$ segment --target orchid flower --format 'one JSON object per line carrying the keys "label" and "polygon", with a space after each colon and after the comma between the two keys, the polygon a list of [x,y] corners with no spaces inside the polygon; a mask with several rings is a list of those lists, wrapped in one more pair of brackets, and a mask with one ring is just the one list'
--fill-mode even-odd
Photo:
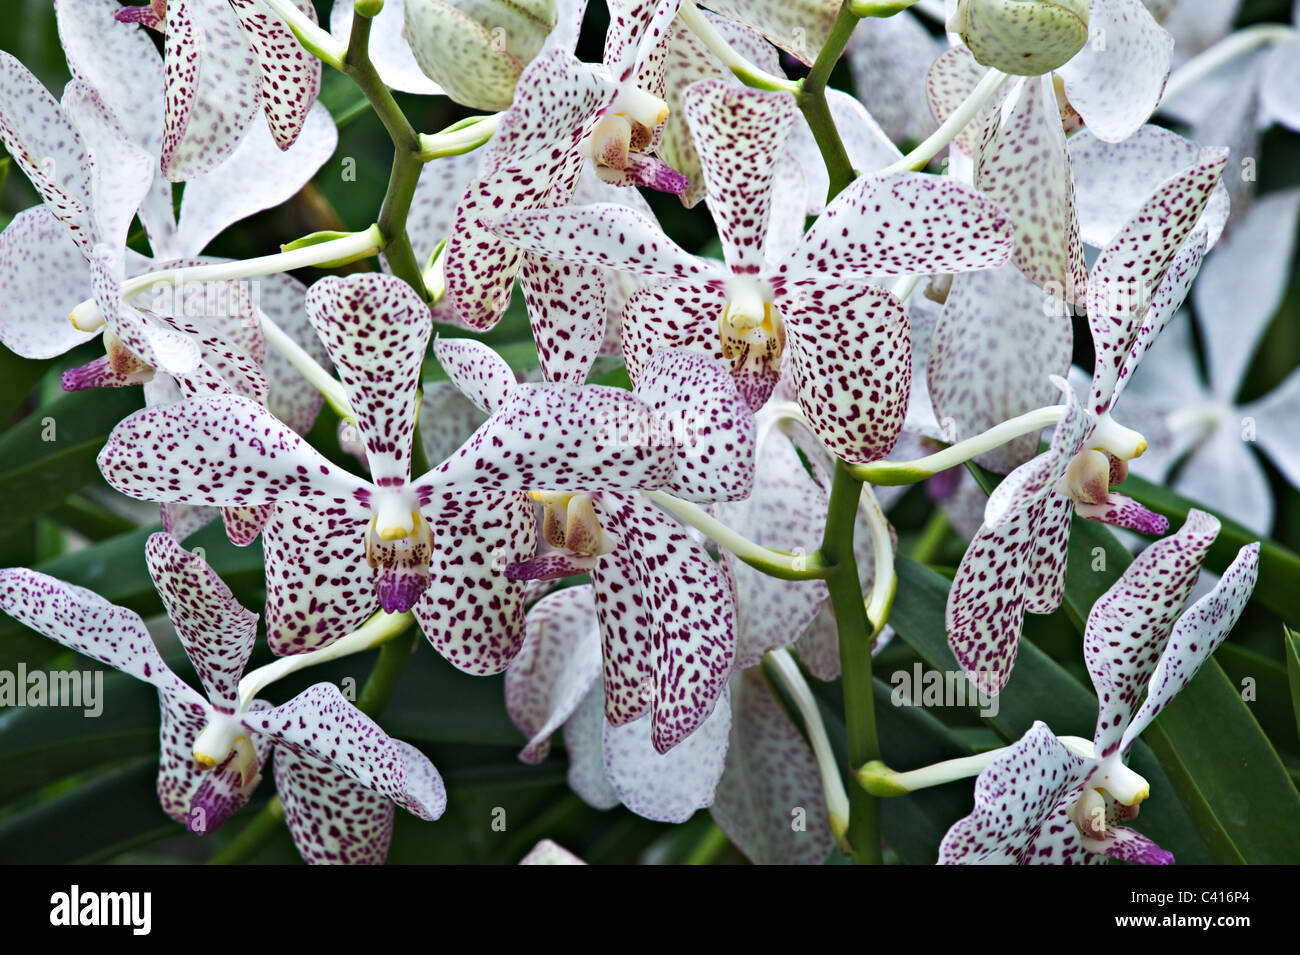
{"label": "orchid flower", "polygon": [[[1040,721],[1015,745],[974,760],[986,763],[975,785],[975,811],[952,826],[940,846],[941,864],[1002,863],[1039,864],[1102,863],[1111,858],[1146,864],[1170,864],[1174,858],[1142,833],[1114,824],[1132,819],[1150,792],[1147,782],[1125,764],[1134,741],[1198,671],[1235,625],[1254,587],[1258,569],[1258,543],[1244,546],[1214,589],[1178,616],[1195,585],[1200,564],[1219,530],[1218,520],[1194,509],[1179,532],[1146,548],[1093,607],[1084,632],[1084,656],[1100,705],[1093,741],[1057,737]],[[957,776],[943,773],[942,764],[916,773],[937,782]],[[910,773],[892,779],[905,789]]]}
{"label": "orchid flower", "polygon": [[[757,668],[736,673],[725,687],[712,714],[692,734],[668,752],[656,751],[647,715],[619,726],[606,719],[602,673],[601,626],[593,584],[563,589],[541,599],[528,613],[528,637],[506,675],[506,703],[512,719],[529,741],[519,756],[526,763],[540,763],[549,753],[551,735],[563,728],[570,787],[588,804],[604,810],[619,805],[654,821],[681,822],[706,806],[739,847],[757,864],[821,864],[835,844],[817,759]],[[804,809],[803,827],[792,826],[792,812]]]}
{"label": "orchid flower", "polygon": [[[279,505],[263,536],[268,569],[268,638],[276,653],[298,653],[328,644],[381,607],[389,612],[414,609],[431,641],[452,663],[472,672],[497,673],[509,662],[522,638],[522,585],[507,578],[506,567],[533,554],[537,522],[524,490],[561,486],[584,492],[669,485],[676,467],[672,444],[628,440],[627,435],[651,435],[653,407],[623,390],[600,387],[519,385],[480,429],[446,461],[412,481],[410,467],[416,386],[430,328],[425,304],[404,282],[390,276],[370,274],[319,281],[308,294],[308,310],[339,371],[369,460],[371,480],[361,479],[333,465],[258,405],[234,395],[211,396],[137,412],[117,426],[99,457],[100,468],[110,484],[138,499],[226,506]],[[681,490],[691,492],[688,473]]]}
{"label": "orchid flower", "polygon": [[1004,261],[1011,244],[1010,227],[995,206],[957,185],[931,176],[863,177],[841,193],[809,231],[774,264],[764,256],[775,162],[794,122],[795,106],[788,95],[733,87],[714,79],[693,85],[683,99],[709,183],[709,203],[719,225],[727,265],[689,255],[644,218],[622,207],[601,205],[506,215],[486,225],[509,241],[538,254],[655,277],[661,282],[631,297],[624,315],[624,354],[634,382],[658,349],[687,347],[729,362],[738,387],[751,407],[761,407],[775,386],[787,349],[801,407],[819,437],[834,453],[850,461],[871,461],[889,452],[902,425],[909,372],[907,319],[901,305],[886,291],[867,282],[871,277],[981,268]]}
{"label": "orchid flower", "polygon": [[146,546],[147,566],[172,624],[205,689],[202,695],[179,678],[162,659],[140,616],[85,589],[24,568],[0,570],[0,607],[20,622],[65,647],[88,656],[158,688],[161,709],[161,754],[157,790],[164,813],[200,836],[214,830],[245,804],[261,780],[261,768],[274,748],[276,784],[294,843],[309,863],[377,864],[387,856],[395,803],[426,820],[441,816],[447,797],[437,769],[414,746],[389,738],[378,725],[352,706],[332,683],[319,683],[280,706],[238,699],[237,685],[255,643],[257,616],[242,607],[208,564],[164,533],[152,535]]}
{"label": "orchid flower", "polygon": [[480,220],[507,210],[521,210],[563,205],[571,198],[579,173],[588,160],[606,181],[624,185],[641,184],[681,193],[686,179],[646,153],[667,115],[667,107],[656,91],[662,86],[662,59],[658,54],[681,0],[664,0],[656,6],[648,3],[616,5],[602,67],[581,63],[563,48],[539,55],[521,74],[511,107],[503,114],[498,130],[484,150],[479,173],[461,199],[442,258],[448,302],[463,324],[478,330],[490,329],[504,312],[517,274],[526,288],[544,283],[553,271],[526,257],[517,246],[484,229]]}
{"label": "orchid flower", "polygon": [[1197,322],[1205,347],[1209,386],[1204,385],[1191,337],[1191,317],[1177,316],[1153,348],[1127,392],[1126,407],[1154,418],[1150,451],[1135,463],[1134,471],[1153,480],[1165,480],[1175,465],[1182,461],[1169,487],[1195,500],[1212,501],[1223,514],[1262,534],[1273,524],[1273,502],[1269,481],[1249,446],[1256,443],[1292,485],[1300,487],[1300,460],[1294,451],[1293,424],[1300,412],[1300,376],[1293,374],[1269,394],[1243,405],[1238,403],[1246,371],[1287,289],[1300,209],[1300,192],[1290,190],[1261,197],[1249,214],[1207,260],[1192,294]]}
{"label": "orchid flower", "polygon": [[[75,7],[88,23],[103,9],[115,8],[115,18],[123,23],[103,30],[135,31],[134,22],[162,33],[166,65],[165,106],[162,126],[161,171],[172,182],[194,179],[214,169],[234,153],[251,126],[260,106],[277,147],[287,151],[303,130],[320,88],[321,62],[301,47],[286,24],[257,0],[154,0],[146,6],[124,8],[101,0],[60,0],[59,6]],[[317,18],[311,0],[287,0],[314,24]]]}
{"label": "orchid flower", "polygon": [[[65,0],[57,8],[60,31],[74,77],[60,108],[27,70],[11,58],[3,60],[7,89],[0,106],[9,119],[0,125],[0,135],[47,202],[19,215],[0,239],[3,278],[14,291],[17,305],[0,325],[0,339],[26,358],[60,354],[103,330],[107,356],[65,376],[65,387],[118,386],[150,381],[158,368],[192,391],[228,388],[266,399],[260,330],[249,319],[254,303],[238,285],[209,284],[200,289],[163,288],[142,306],[124,300],[120,290],[125,277],[193,263],[205,245],[230,224],[292,196],[332,152],[338,136],[323,106],[311,111],[300,143],[282,155],[266,133],[248,136],[227,163],[186,187],[179,227],[173,214],[170,186],[149,168],[160,156],[163,66],[148,38],[113,21],[116,2]],[[286,363],[277,356],[266,360],[266,372],[278,387],[272,407],[308,427],[318,400],[303,393]],[[292,304],[294,281],[288,277],[267,279],[266,311],[283,320],[287,333],[300,335],[306,323]],[[126,230],[137,209],[150,237],[155,258],[147,260],[126,248]],[[71,301],[90,289],[95,293],[88,302]],[[194,316],[192,299],[197,299],[202,316]]]}
{"label": "orchid flower", "polygon": [[[603,487],[560,474],[525,485],[532,498],[543,505],[542,535],[554,550],[512,556],[504,575],[515,582],[591,573],[603,639],[606,712],[611,723],[620,727],[652,711],[653,742],[658,752],[667,752],[704,721],[725,685],[735,651],[733,600],[721,570],[675,521],[633,491],[659,489],[695,502],[740,499],[749,494],[753,478],[753,422],[725,370],[706,357],[672,350],[657,356],[633,392],[619,406],[610,405],[599,420],[604,439],[612,445],[668,449],[669,474],[639,484],[606,481]],[[535,386],[517,385],[507,365],[489,349],[471,340],[440,340],[434,347],[441,363],[456,384],[484,410],[496,416]],[[629,415],[634,409],[647,409],[648,415]],[[589,386],[577,394],[605,391]]]}
{"label": "orchid flower", "polygon": [[1163,182],[1099,255],[1088,280],[1088,314],[1097,362],[1087,403],[1082,405],[1060,377],[1054,379],[1066,395],[1066,407],[1047,451],[1016,468],[990,495],[984,524],[966,551],[950,592],[947,611],[948,639],[961,666],[989,693],[999,692],[1011,674],[1024,613],[1051,613],[1062,599],[1070,519],[1075,512],[1087,518],[1150,533],[1164,533],[1168,523],[1134,501],[1109,489],[1127,474],[1127,462],[1145,451],[1145,439],[1114,421],[1110,410],[1146,353],[1186,295],[1200,265],[1207,241],[1206,226],[1198,224],[1227,158],[1220,149]]}

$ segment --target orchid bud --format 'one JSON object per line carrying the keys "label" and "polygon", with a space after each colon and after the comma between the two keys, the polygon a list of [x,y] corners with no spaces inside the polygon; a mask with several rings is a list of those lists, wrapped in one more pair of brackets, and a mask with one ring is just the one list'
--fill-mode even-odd
{"label": "orchid bud", "polygon": [[453,100],[472,109],[501,110],[510,106],[519,76],[530,61],[539,53],[558,18],[555,0],[407,0],[403,35],[422,71],[441,86]]}
{"label": "orchid bud", "polygon": [[948,24],[949,31],[958,34],[978,62],[1009,74],[1033,76],[1048,73],[1069,61],[1088,42],[1088,0],[958,0],[956,10]]}

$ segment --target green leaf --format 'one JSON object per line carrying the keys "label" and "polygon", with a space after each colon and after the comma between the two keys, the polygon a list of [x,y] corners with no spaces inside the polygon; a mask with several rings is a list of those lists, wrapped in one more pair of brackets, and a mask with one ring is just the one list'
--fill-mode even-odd
{"label": "green leaf", "polygon": [[[1277,750],[1300,757],[1300,740],[1290,699],[1287,666],[1254,651],[1231,642],[1224,642],[1215,653],[1215,658],[1234,685],[1239,688],[1242,697]],[[1247,687],[1251,691],[1247,700]]]}
{"label": "green leaf", "polygon": [[0,822],[0,857],[12,864],[40,864],[97,863],[141,844],[184,831],[161,811],[156,792],[157,756],[121,765],[78,788],[55,795]]}
{"label": "green leaf", "polygon": [[0,537],[4,537],[18,527],[52,508],[69,495],[99,477],[95,459],[112,429],[118,422],[141,406],[142,398],[138,388],[98,389],[67,394],[26,418],[0,437],[0,499],[6,503],[0,514]]}
{"label": "green leaf", "polygon": [[1232,561],[1241,547],[1254,541],[1260,541],[1259,575],[1253,598],[1286,619],[1300,619],[1300,556],[1282,545],[1246,528],[1217,512],[1211,507],[1192,501],[1158,485],[1131,474],[1122,485],[1123,492],[1158,513],[1168,518],[1174,528],[1184,523],[1189,508],[1196,508],[1213,514],[1221,520],[1222,528],[1205,561],[1205,566],[1221,573]]}
{"label": "green leaf", "polygon": [[[16,707],[6,711],[0,721],[0,807],[64,778],[130,758],[157,757],[159,742],[158,696],[154,687],[86,660],[84,672],[97,674],[102,683],[96,697],[98,715],[88,716],[86,707]],[[58,668],[64,673],[78,666]],[[39,668],[28,666],[27,673]]]}
{"label": "green leaf", "polygon": [[1300,731],[1300,633],[1283,626],[1286,660],[1286,669],[1290,686],[1290,697],[1298,731]]}
{"label": "green leaf", "polygon": [[0,425],[7,424],[42,376],[53,362],[47,359],[37,360],[20,357],[3,345],[0,345]]}

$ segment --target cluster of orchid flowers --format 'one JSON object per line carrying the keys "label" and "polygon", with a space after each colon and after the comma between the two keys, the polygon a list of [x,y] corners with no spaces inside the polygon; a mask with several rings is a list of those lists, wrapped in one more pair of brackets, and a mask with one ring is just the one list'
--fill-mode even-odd
{"label": "cluster of orchid flowers", "polygon": [[[328,31],[307,0],[54,0],[72,80],[57,101],[19,61],[0,53],[0,139],[43,199],[0,233],[0,342],[26,358],[52,358],[101,335],[105,355],[63,375],[65,389],[143,386],[146,406],[115,427],[97,461],[112,488],[160,506],[163,530],[148,540],[148,569],[206,695],[174,675],[136,614],[30,569],[0,571],[0,606],[31,629],[158,687],[162,713],[159,795],[167,815],[204,834],[248,802],[273,750],[276,788],[295,844],[307,862],[379,863],[387,856],[394,804],[430,820],[447,799],[435,766],[323,683],[276,707],[256,695],[286,672],[381,644],[414,622],[448,662],[471,675],[505,674],[506,707],[538,763],[562,729],[571,787],[590,804],[681,822],[703,807],[753,861],[820,863],[835,846],[869,855],[805,673],[833,680],[880,642],[895,584],[889,490],[924,480],[973,537],[950,589],[946,630],[958,662],[984,691],[999,693],[1012,672],[1024,616],[1060,606],[1073,516],[1163,536],[1168,522],[1117,490],[1132,463],[1158,459],[1157,477],[1195,445],[1178,485],[1231,514],[1240,473],[1260,469],[1238,442],[1191,434],[1197,427],[1231,431],[1235,386],[1282,291],[1300,200],[1250,197],[1224,173],[1262,122],[1299,123],[1292,33],[1241,38],[1181,15],[1196,3],[1123,0],[949,3],[947,41],[936,39],[906,3],[612,0],[602,63],[575,57],[585,0],[461,4],[451,0],[336,0]],[[1058,738],[1041,722],[1007,749],[900,774],[874,762],[852,766],[846,785],[885,796],[976,774],[975,809],[943,839],[941,862],[1171,861],[1169,854],[1127,827],[1149,788],[1125,763],[1131,743],[1226,637],[1253,589],[1258,550],[1246,547],[1212,590],[1182,613],[1219,522],[1195,510],[1181,529],[1146,548],[1090,613],[1083,648],[1100,704],[1095,739]],[[380,112],[399,152],[384,212],[363,232],[309,236],[275,255],[235,262],[203,255],[223,229],[296,193],[335,151],[336,127],[317,100],[323,63],[352,75]],[[1197,402],[1137,374],[1141,362],[1191,358],[1165,340],[1190,331],[1180,309],[1205,261],[1203,321],[1231,289],[1249,296],[1250,336],[1209,325],[1212,398]],[[259,624],[184,539],[220,514],[233,544],[262,540],[266,566],[265,634],[279,662],[244,675]],[[707,203],[722,259],[689,253],[665,234],[639,188]],[[539,361],[523,375],[475,337],[501,320],[519,281]],[[492,110],[432,136],[412,133],[388,88]],[[368,478],[329,460],[303,438],[327,401]],[[1236,114],[1188,115],[1242,69],[1254,71]],[[300,284],[289,271],[359,261],[380,254],[384,270]],[[1086,314],[1096,358],[1090,380],[1071,368],[1073,313]],[[965,479],[945,472],[970,460],[1006,476],[987,500]],[[824,85],[845,43],[863,101]],[[1293,416],[1300,392],[1293,378],[1254,415]],[[632,389],[588,383],[594,366],[622,358]],[[1299,482],[1300,460],[1260,423],[1262,446]],[[1194,128],[1190,140],[1149,122],[1166,104]],[[1267,532],[1266,490],[1242,519]],[[1115,418],[1125,392],[1144,434]],[[547,843],[525,861],[574,861]],[[422,381],[430,350],[448,381]],[[805,81],[785,77],[792,58],[813,68]],[[943,172],[916,172],[948,146]],[[137,219],[152,254],[130,248]],[[806,831],[790,827],[792,808],[807,808]],[[1263,278],[1237,281],[1243,261]]]}

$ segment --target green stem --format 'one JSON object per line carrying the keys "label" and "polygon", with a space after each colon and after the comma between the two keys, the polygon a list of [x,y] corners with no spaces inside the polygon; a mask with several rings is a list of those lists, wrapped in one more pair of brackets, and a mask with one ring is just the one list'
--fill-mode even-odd
{"label": "green stem", "polygon": [[232,840],[207,860],[207,865],[230,865],[242,863],[249,858],[278,832],[284,818],[283,805],[277,794],[254,816]]}
{"label": "green stem", "polygon": [[827,202],[831,200],[854,180],[856,173],[835,124],[825,93],[830,75],[859,20],[849,0],[845,0],[832,27],[830,34],[807,77],[803,81],[797,100],[826,164],[830,180]]}
{"label": "green stem", "polygon": [[411,627],[382,646],[377,660],[363,687],[356,704],[357,708],[372,718],[377,718],[389,698],[414,647],[417,630]]}
{"label": "green stem", "polygon": [[394,156],[388,184],[377,222],[385,242],[383,251],[393,274],[405,281],[425,299],[430,298],[405,228],[415,190],[423,167],[420,138],[380,77],[368,54],[371,19],[358,13],[354,18],[343,70],[365,95],[393,142]]}
{"label": "green stem", "polygon": [[920,535],[912,550],[910,558],[917,563],[926,564],[932,561],[938,553],[950,530],[950,525],[946,515],[940,507],[936,506],[922,530]]}
{"label": "green stem", "polygon": [[873,629],[863,600],[853,546],[853,539],[861,487],[848,465],[841,461],[836,464],[821,551],[824,561],[832,567],[827,584],[838,629],[850,773],[847,839],[854,863],[878,865],[881,861],[878,800],[863,788],[856,775],[857,768],[880,757],[874,714],[871,647]]}
{"label": "green stem", "polygon": [[[820,551],[823,563],[828,566],[827,585],[838,629],[849,760],[849,817],[846,835],[855,864],[880,864],[879,801],[867,792],[857,780],[855,769],[879,757],[873,698],[871,648],[873,630],[862,595],[853,542],[862,485],[846,462],[836,461],[824,535]],[[800,91],[797,102],[811,129],[829,173],[828,203],[854,180],[855,173],[827,103],[825,91],[831,73],[859,20],[850,0],[844,0],[829,36]]]}

